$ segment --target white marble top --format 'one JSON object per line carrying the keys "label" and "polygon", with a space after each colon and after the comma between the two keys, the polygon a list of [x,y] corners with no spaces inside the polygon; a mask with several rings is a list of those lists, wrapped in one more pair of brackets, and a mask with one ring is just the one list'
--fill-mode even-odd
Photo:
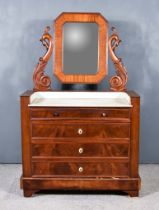
{"label": "white marble top", "polygon": [[52,107],[131,107],[131,101],[130,97],[127,93],[123,92],[72,92],[64,91],[58,92],[54,91],[56,92],[37,92],[33,93],[30,97],[30,102],[29,106]]}

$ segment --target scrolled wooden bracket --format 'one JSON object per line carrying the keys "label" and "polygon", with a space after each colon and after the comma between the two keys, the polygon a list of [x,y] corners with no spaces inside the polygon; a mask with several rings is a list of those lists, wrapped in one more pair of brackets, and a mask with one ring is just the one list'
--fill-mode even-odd
{"label": "scrolled wooden bracket", "polygon": [[116,91],[125,91],[126,89],[126,85],[128,78],[127,71],[122,62],[122,59],[117,57],[115,53],[116,46],[117,47],[118,47],[121,41],[119,38],[119,37],[115,28],[113,26],[112,28],[113,33],[110,37],[108,43],[110,55],[112,61],[115,67],[117,75],[112,76],[109,81],[110,86],[111,90]]}
{"label": "scrolled wooden bracket", "polygon": [[39,61],[34,70],[33,77],[34,87],[34,91],[46,91],[51,89],[51,80],[49,76],[44,73],[45,68],[52,54],[53,48],[53,39],[51,35],[49,33],[50,28],[51,27],[47,26],[44,31],[44,33],[41,38],[40,40],[45,48],[46,48],[46,52],[43,57],[41,57],[40,56]]}

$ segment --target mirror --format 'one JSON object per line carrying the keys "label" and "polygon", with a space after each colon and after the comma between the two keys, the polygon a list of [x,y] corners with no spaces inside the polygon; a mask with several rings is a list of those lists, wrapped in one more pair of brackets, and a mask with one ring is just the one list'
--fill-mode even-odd
{"label": "mirror", "polygon": [[63,27],[63,70],[64,74],[96,74],[98,70],[98,25],[95,23],[65,23]]}
{"label": "mirror", "polygon": [[54,39],[54,58],[53,71],[55,75],[62,83],[67,84],[83,83],[92,84],[96,84],[100,82],[107,74],[107,60],[108,38],[108,23],[104,17],[99,13],[63,13],[55,19],[54,26],[55,30]]}

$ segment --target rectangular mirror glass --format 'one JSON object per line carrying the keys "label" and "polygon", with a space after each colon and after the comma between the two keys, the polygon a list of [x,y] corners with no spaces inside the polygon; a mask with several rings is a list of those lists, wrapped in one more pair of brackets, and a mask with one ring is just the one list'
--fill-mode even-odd
{"label": "rectangular mirror glass", "polygon": [[98,25],[99,24],[95,23],[85,22],[87,23],[65,23],[63,26],[63,45],[62,43],[63,49],[63,53],[62,60],[63,70],[64,74],[96,74],[98,70]]}

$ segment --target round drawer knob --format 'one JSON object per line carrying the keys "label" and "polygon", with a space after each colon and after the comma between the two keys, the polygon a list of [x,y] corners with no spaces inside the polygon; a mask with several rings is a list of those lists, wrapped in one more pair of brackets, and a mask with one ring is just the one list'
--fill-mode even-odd
{"label": "round drawer knob", "polygon": [[79,150],[78,150],[80,154],[82,154],[84,150],[82,149],[84,148],[79,148]]}
{"label": "round drawer knob", "polygon": [[106,113],[103,112],[101,115],[102,117],[106,117]]}
{"label": "round drawer knob", "polygon": [[54,117],[58,117],[59,115],[59,113],[58,112],[54,112],[53,115]]}
{"label": "round drawer knob", "polygon": [[84,132],[83,131],[80,127],[78,130],[78,134],[80,135]]}
{"label": "round drawer knob", "polygon": [[84,168],[83,170],[83,167],[79,167],[79,169],[78,169],[80,173],[83,172]]}

